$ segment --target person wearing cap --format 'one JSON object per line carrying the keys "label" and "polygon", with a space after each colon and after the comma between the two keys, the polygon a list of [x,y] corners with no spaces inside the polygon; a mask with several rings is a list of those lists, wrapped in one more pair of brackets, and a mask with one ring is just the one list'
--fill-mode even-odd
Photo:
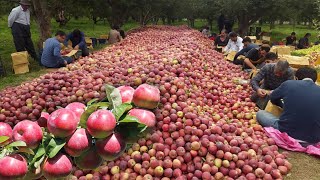
{"label": "person wearing cap", "polygon": [[244,40],[242,38],[238,36],[238,34],[234,32],[230,32],[232,33],[229,33],[229,40],[227,45],[224,50],[226,53],[230,53],[232,51],[238,52],[242,50],[244,45],[243,45],[242,41]]}
{"label": "person wearing cap", "polygon": [[84,33],[79,30],[80,29],[76,29],[71,33],[70,33],[66,36],[66,40],[65,40],[64,44],[67,45],[69,40],[70,40],[72,44],[71,45],[74,50],[81,50],[82,52],[82,57],[88,56],[89,54],[89,52],[85,41],[85,37]]}
{"label": "person wearing cap", "polygon": [[244,48],[235,55],[233,63],[237,65],[243,65],[243,59],[240,58],[238,59],[239,56],[245,56],[250,50],[254,48],[258,48],[259,46],[255,44],[254,45],[249,37],[245,37],[242,42],[244,44]]}
{"label": "person wearing cap", "polygon": [[34,45],[31,38],[30,23],[30,13],[29,8],[31,5],[30,1],[26,0],[22,0],[18,3],[21,4],[17,7],[13,8],[8,17],[8,27],[11,28],[13,38],[15,47],[17,52],[26,51],[30,54],[32,58],[38,61],[38,57],[35,50]]}
{"label": "person wearing cap", "polygon": [[243,65],[243,68],[246,69],[250,69],[255,70],[261,68],[264,61],[265,61],[265,57],[266,55],[270,50],[270,46],[267,44],[263,44],[258,48],[254,48],[249,51],[246,55]]}
{"label": "person wearing cap", "polygon": [[[254,102],[259,102],[257,104],[260,109],[264,109],[269,99],[268,96],[270,90],[273,90],[277,88],[284,82],[288,80],[293,80],[294,78],[294,73],[293,68],[289,67],[289,63],[285,60],[280,60],[275,63],[265,64],[255,77],[253,77],[250,83],[255,93],[251,96],[251,100]],[[262,82],[262,85],[259,84]]]}
{"label": "person wearing cap", "polygon": [[292,32],[290,36],[286,37],[286,45],[289,46],[295,46],[296,44],[296,39],[297,41],[296,37],[296,33],[294,32]]}
{"label": "person wearing cap", "polygon": [[304,67],[298,69],[296,73],[296,78],[299,80],[289,80],[284,82],[270,94],[270,99],[272,103],[279,106],[283,108],[283,111],[279,118],[270,113],[266,111],[262,110],[258,111],[256,116],[258,123],[264,127],[272,127],[286,133],[293,138],[297,139],[303,145],[313,144],[320,142],[320,113],[318,105],[320,104],[320,87],[315,84],[317,78],[317,74],[316,70],[308,67]]}

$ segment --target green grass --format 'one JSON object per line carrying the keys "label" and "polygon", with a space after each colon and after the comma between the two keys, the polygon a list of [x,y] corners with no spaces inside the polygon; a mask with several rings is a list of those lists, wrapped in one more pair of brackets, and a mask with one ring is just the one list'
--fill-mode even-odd
{"label": "green grass", "polygon": [[[33,59],[29,59],[30,64],[29,66],[30,72],[22,75],[17,75],[13,74],[12,67],[11,53],[15,52],[15,49],[10,28],[7,28],[7,22],[6,17],[0,17],[0,55],[5,67],[7,73],[7,77],[0,77],[0,90],[6,87],[11,86],[15,86],[21,84],[21,82],[27,81],[40,76],[42,74],[44,74],[48,71],[44,68],[39,66]],[[93,22],[87,19],[82,19],[76,20],[72,19],[67,25],[61,28],[59,26],[53,19],[52,24],[52,35],[58,30],[62,30],[67,33],[72,31],[77,28],[81,30],[85,33],[87,37],[98,37],[104,34],[108,34],[110,27],[108,23],[100,22],[96,25],[93,24]],[[35,22],[32,22],[31,32],[32,34],[32,39],[34,43],[37,51],[36,45],[39,39],[39,31],[37,26]],[[138,26],[136,22],[131,22],[124,25],[123,28],[126,31],[130,29],[134,28]],[[96,48],[99,49],[103,48],[105,46],[101,46]]]}
{"label": "green grass", "polygon": [[[10,54],[16,51],[13,44],[11,32],[7,25],[6,17],[0,18],[0,54],[7,70],[8,76],[0,78],[0,90],[6,87],[19,85],[22,82],[34,79],[47,72],[47,70],[40,67],[37,63],[30,59],[30,72],[22,75],[16,75],[12,74],[11,66],[12,66]],[[293,180],[315,180],[320,179],[320,160],[312,156],[309,156],[302,153],[290,153],[289,161],[293,164],[293,168],[289,175],[284,179]],[[76,28],[84,31],[87,36],[94,37],[98,37],[103,34],[107,34],[111,28],[107,23],[99,22],[96,26],[90,21],[86,19],[81,19],[79,20],[72,20],[64,28],[59,28],[56,22],[52,21],[52,33],[59,29],[69,32]],[[276,25],[275,29],[273,29],[271,33],[273,41],[279,41],[286,37],[294,30],[300,38],[302,36],[309,31],[312,35],[311,41],[315,42],[317,33],[314,29],[309,29],[305,26],[296,26],[295,30],[291,25]],[[32,24],[32,38],[35,44],[38,40],[39,32],[34,21]],[[195,23],[195,28],[200,29],[207,22],[202,20],[197,20]],[[137,27],[137,23],[128,23],[124,27],[125,31]],[[269,31],[269,25],[262,25],[262,31]],[[187,24],[186,22],[175,22],[174,25],[180,25]],[[217,32],[217,28],[215,24],[213,27],[213,32]]]}

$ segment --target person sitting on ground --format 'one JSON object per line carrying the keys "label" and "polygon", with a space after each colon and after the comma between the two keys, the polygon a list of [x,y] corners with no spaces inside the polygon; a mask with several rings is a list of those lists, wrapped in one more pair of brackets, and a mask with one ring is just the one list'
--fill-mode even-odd
{"label": "person sitting on ground", "polygon": [[124,30],[120,29],[119,28],[119,32],[123,40],[124,38],[125,40],[126,35]]}
{"label": "person sitting on ground", "polygon": [[278,59],[278,55],[276,53],[272,52],[268,52],[265,57],[265,61],[262,63],[260,65],[261,69],[264,65],[272,63],[276,63]]}
{"label": "person sitting on ground", "polygon": [[286,37],[286,45],[289,46],[295,46],[296,44],[296,33],[294,32],[292,32],[290,36]]}
{"label": "person sitting on ground", "polygon": [[119,31],[119,26],[115,25],[114,25],[110,31],[109,33],[108,42],[109,44],[113,44],[121,41],[122,39],[122,38]]}
{"label": "person sitting on ground", "polygon": [[224,47],[228,44],[229,40],[228,35],[227,37],[226,31],[227,30],[223,29],[218,37],[215,38],[214,47],[215,50],[218,46],[223,47]]}
{"label": "person sitting on ground", "polygon": [[48,68],[58,68],[63,67],[72,62],[72,58],[70,57],[62,57],[61,54],[61,44],[59,44],[65,42],[66,36],[65,32],[61,31],[58,31],[55,35],[55,37],[47,39],[45,42],[45,44],[41,58],[41,61],[42,65]]}
{"label": "person sitting on ground", "polygon": [[202,29],[201,33],[202,31],[202,33],[205,37],[209,37],[210,35],[210,30],[208,26],[206,26]]}
{"label": "person sitting on ground", "polygon": [[215,33],[211,33],[211,35],[209,37],[210,40],[215,41],[215,40],[217,36],[217,34]]}
{"label": "person sitting on ground", "polygon": [[270,51],[270,46],[266,44],[264,44],[260,46],[262,47],[256,48],[254,48],[249,51],[246,55],[243,66],[244,66],[244,69],[254,69],[252,70],[260,69],[262,66],[265,59],[266,54]]}
{"label": "person sitting on ground", "polygon": [[239,37],[237,33],[233,32],[229,33],[229,40],[227,45],[224,50],[226,53],[230,53],[232,51],[238,52],[242,50],[243,48],[243,42],[242,44],[243,39],[240,37]]}
{"label": "person sitting on ground", "polygon": [[243,65],[243,60],[245,60],[240,57],[238,60],[239,55],[240,56],[241,56],[245,57],[248,52],[252,49],[254,48],[258,48],[259,46],[255,44],[254,45],[249,37],[245,37],[242,42],[243,42],[244,46],[244,48],[235,55],[233,63],[237,65]]}
{"label": "person sitting on ground", "polygon": [[272,127],[286,133],[290,136],[307,144],[309,143],[311,144],[320,142],[320,113],[318,105],[320,104],[320,87],[315,84],[317,78],[317,74],[316,70],[308,67],[304,67],[297,70],[296,74],[297,80],[290,80],[283,83],[270,94],[270,99],[273,104],[278,105],[283,107],[283,112],[279,118],[270,113],[266,111],[262,110],[257,113],[256,117],[259,124],[265,127]]}
{"label": "person sitting on ground", "polygon": [[[267,64],[263,67],[251,81],[250,83],[252,87],[255,92],[254,93],[251,97],[252,102],[257,102],[257,106],[261,109],[265,108],[269,99],[268,95],[268,91],[273,90],[280,86],[285,81],[294,79],[294,73],[293,69],[289,67],[289,63],[284,60],[280,60],[276,62],[278,63],[273,63]],[[262,85],[260,86],[261,81]]]}
{"label": "person sitting on ground", "polygon": [[311,36],[311,34],[310,33],[306,33],[306,35],[304,37],[300,39],[298,44],[297,47],[299,49],[305,49],[310,47],[309,39]]}
{"label": "person sitting on ground", "polygon": [[84,57],[89,55],[89,51],[86,44],[85,37],[84,33],[79,30],[80,29],[76,29],[71,33],[69,33],[66,37],[66,39],[64,43],[67,47],[68,43],[69,39],[70,40],[72,44],[71,45],[72,49],[77,50],[81,50],[82,52],[82,56]]}

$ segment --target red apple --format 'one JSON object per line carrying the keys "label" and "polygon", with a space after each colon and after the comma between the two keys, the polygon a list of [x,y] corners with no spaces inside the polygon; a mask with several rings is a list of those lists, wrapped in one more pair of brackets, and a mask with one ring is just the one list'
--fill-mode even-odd
{"label": "red apple", "polygon": [[132,100],[135,105],[139,107],[149,109],[153,109],[157,107],[160,100],[160,90],[156,87],[146,84],[142,84],[136,89],[133,96],[133,100]]}
{"label": "red apple", "polygon": [[6,180],[7,179],[14,179],[23,177],[27,174],[28,170],[27,163],[25,159],[21,155],[17,154],[11,154],[13,155],[6,156],[0,159],[0,179]]}
{"label": "red apple", "polygon": [[80,119],[82,114],[85,110],[86,106],[83,104],[78,102],[75,102],[71,103],[64,108],[70,110],[79,118],[80,121]]}
{"label": "red apple", "polygon": [[156,118],[153,112],[149,111],[150,110],[138,109],[131,109],[128,113],[128,115],[133,116],[139,119],[140,122],[148,126],[149,127],[154,127],[156,123]]}
{"label": "red apple", "polygon": [[28,148],[35,149],[40,143],[42,141],[43,135],[41,127],[36,123],[28,120],[26,120],[19,122],[13,129],[13,140],[16,141],[24,141],[26,144]]}
{"label": "red apple", "polygon": [[55,156],[55,157],[48,159],[44,162],[43,169],[43,174],[45,178],[50,179],[55,179],[67,177],[72,171],[72,164],[69,158],[65,155],[61,153],[60,153]]}
{"label": "red apple", "polygon": [[105,160],[107,161],[111,161],[117,158],[124,152],[126,145],[126,144],[123,140],[119,134],[113,134],[108,137],[109,138],[98,140],[96,143],[97,151],[100,156]]}
{"label": "red apple", "polygon": [[132,87],[128,86],[121,86],[117,88],[120,92],[122,100],[122,103],[131,103],[133,98],[134,91],[135,91]]}
{"label": "red apple", "polygon": [[114,116],[110,111],[106,110],[98,110],[90,115],[87,122],[87,129],[88,131],[93,137],[98,138],[105,138],[109,136],[113,131],[116,126],[116,120]]}
{"label": "red apple", "polygon": [[65,151],[71,156],[76,157],[80,156],[81,154],[89,149],[92,143],[92,139],[85,129],[81,128],[82,129],[77,129],[74,134],[73,134],[69,137],[67,139],[66,143],[64,147]]}
{"label": "red apple", "polygon": [[47,123],[47,127],[50,133],[51,133],[56,137],[58,137],[63,138],[71,135],[76,129],[79,122],[79,120],[76,116],[71,110],[65,109],[59,109],[55,111],[50,115],[50,116]]}
{"label": "red apple", "polygon": [[50,113],[45,112],[41,112],[41,116],[40,117],[37,121],[37,124],[41,127],[45,127],[46,129],[47,125],[47,121],[50,115],[48,114]]}
{"label": "red apple", "polygon": [[81,155],[81,156],[75,158],[74,161],[78,168],[82,169],[83,170],[92,170],[97,168],[102,164],[103,160],[99,155],[97,152],[96,148],[92,148],[82,154]]}
{"label": "red apple", "polygon": [[10,125],[6,123],[0,122],[0,136],[5,136],[9,137],[9,139],[2,143],[0,143],[0,147],[1,146],[8,144],[12,139],[13,131]]}

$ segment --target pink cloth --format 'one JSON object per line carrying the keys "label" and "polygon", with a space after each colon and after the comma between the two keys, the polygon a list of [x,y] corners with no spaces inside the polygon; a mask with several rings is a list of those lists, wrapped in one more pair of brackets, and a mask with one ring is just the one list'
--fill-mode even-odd
{"label": "pink cloth", "polygon": [[306,147],[301,146],[301,145],[298,140],[295,139],[291,137],[286,133],[283,133],[278,130],[273,128],[274,127],[266,127],[264,128],[267,135],[269,137],[275,140],[275,141],[278,146],[287,150],[300,152],[304,152],[311,155],[316,155],[320,157],[320,142],[314,145],[310,145]]}

